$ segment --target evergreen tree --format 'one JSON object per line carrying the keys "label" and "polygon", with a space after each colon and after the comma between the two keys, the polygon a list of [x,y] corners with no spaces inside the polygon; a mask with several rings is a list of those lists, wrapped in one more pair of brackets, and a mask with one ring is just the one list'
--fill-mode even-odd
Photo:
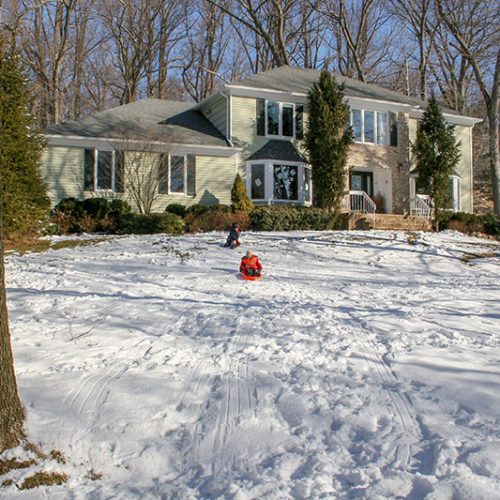
{"label": "evergreen tree", "polygon": [[233,208],[235,211],[250,212],[253,210],[254,206],[247,193],[246,188],[240,175],[237,173],[231,192],[231,199]]}
{"label": "evergreen tree", "polygon": [[313,204],[318,207],[338,211],[345,188],[346,178],[346,165],[348,150],[354,139],[349,122],[350,108],[344,101],[343,85],[338,85],[333,75],[326,71],[322,71],[319,80],[308,93],[309,118],[307,131],[305,135],[305,146],[312,166],[313,194]]}
{"label": "evergreen tree", "polygon": [[1,137],[0,150],[0,209],[3,219],[3,238],[11,238],[31,234],[37,230],[50,204],[40,174],[40,164],[43,142],[40,135],[35,132],[34,120],[30,113],[30,99],[26,76],[22,73],[20,57],[7,47],[0,34],[0,133]]}
{"label": "evergreen tree", "polygon": [[447,125],[437,100],[433,97],[429,100],[427,108],[419,125],[416,141],[412,146],[412,150],[418,174],[417,183],[417,188],[430,196],[435,212],[435,224],[438,229],[442,211],[450,207],[451,199],[451,189],[450,178],[460,158],[460,143],[455,140],[453,126]]}

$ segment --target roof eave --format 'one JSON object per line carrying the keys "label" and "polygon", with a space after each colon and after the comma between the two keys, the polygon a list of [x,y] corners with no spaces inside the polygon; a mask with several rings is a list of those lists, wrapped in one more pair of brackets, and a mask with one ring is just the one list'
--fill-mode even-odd
{"label": "roof eave", "polygon": [[171,142],[151,141],[117,138],[94,137],[71,135],[45,134],[48,146],[75,147],[84,147],[93,148],[104,147],[117,150],[117,146],[130,146],[126,149],[132,149],[139,146],[147,144],[148,151],[155,152],[165,151],[166,146],[172,150],[184,149],[189,150],[193,153],[197,153],[201,155],[229,157],[241,151],[243,148],[231,146],[224,146],[181,143]]}

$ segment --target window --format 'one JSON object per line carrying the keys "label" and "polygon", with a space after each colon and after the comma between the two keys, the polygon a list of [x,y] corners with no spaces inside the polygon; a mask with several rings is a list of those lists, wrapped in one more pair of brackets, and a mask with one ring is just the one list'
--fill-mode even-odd
{"label": "window", "polygon": [[377,113],[377,143],[383,145],[388,145],[388,118],[387,113]]}
{"label": "window", "polygon": [[123,192],[124,158],[124,151],[108,151],[93,149],[85,149],[84,154],[84,189],[91,191],[108,191]]}
{"label": "window", "polygon": [[450,207],[452,211],[456,212],[460,211],[460,189],[461,187],[460,182],[461,178],[455,175],[451,175],[450,178]]}
{"label": "window", "polygon": [[279,126],[279,116],[280,112],[279,107],[279,103],[274,101],[269,101],[267,104],[267,135],[280,135]]}
{"label": "window", "polygon": [[160,156],[158,170],[158,194],[168,194],[168,178],[169,158],[169,154],[161,154]]}
{"label": "window", "polygon": [[186,156],[161,154],[158,169],[158,192],[161,194],[186,194],[187,179]]}
{"label": "window", "polygon": [[282,103],[274,101],[267,101],[267,135],[271,136],[288,137],[294,137],[294,105],[289,103]]}
{"label": "window", "polygon": [[273,192],[275,200],[298,200],[298,166],[282,165],[273,165],[274,177],[274,185]]}
{"label": "window", "polygon": [[353,128],[355,142],[388,145],[388,113],[386,112],[352,109],[351,114],[351,124]]}
{"label": "window", "polygon": [[312,173],[311,168],[306,167],[304,170],[304,201],[307,202],[312,202]]}
{"label": "window", "polygon": [[184,194],[185,190],[185,162],[184,156],[171,156],[170,165],[170,170],[169,189],[170,193],[180,194]]}
{"label": "window", "polygon": [[265,164],[255,164],[251,166],[251,198],[255,200],[261,199],[265,199]]}
{"label": "window", "polygon": [[97,171],[96,176],[97,180],[96,189],[99,190],[111,190],[113,182],[113,151],[98,151],[97,160]]}
{"label": "window", "polygon": [[288,137],[293,137],[293,120],[294,112],[293,105],[289,104],[282,104],[282,135]]}
{"label": "window", "polygon": [[246,189],[251,199],[258,203],[262,203],[271,204],[275,203],[282,204],[310,204],[312,200],[312,181],[311,170],[309,166],[302,163],[281,161],[278,163],[270,159],[268,160],[262,160],[258,163],[247,163]]}
{"label": "window", "polygon": [[362,111],[353,109],[352,112],[352,123],[355,139],[355,141],[362,142],[363,142],[362,118]]}

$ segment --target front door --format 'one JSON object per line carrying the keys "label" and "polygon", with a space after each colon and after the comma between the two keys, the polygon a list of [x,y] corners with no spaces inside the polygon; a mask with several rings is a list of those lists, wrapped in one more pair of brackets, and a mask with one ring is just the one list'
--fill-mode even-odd
{"label": "front door", "polygon": [[349,189],[353,191],[363,191],[367,193],[371,197],[373,197],[373,173],[367,172],[351,171],[350,173],[349,180],[350,184]]}

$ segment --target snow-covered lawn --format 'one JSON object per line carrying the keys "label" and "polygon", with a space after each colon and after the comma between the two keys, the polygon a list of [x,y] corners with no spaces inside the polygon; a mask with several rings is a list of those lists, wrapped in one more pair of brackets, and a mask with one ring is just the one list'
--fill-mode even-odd
{"label": "snow-covered lawn", "polygon": [[[27,428],[30,438],[45,450],[59,449],[69,461],[58,468],[71,476],[67,485],[20,493],[15,486],[0,489],[0,495],[34,498],[150,499],[163,498],[412,498],[459,499],[500,498],[500,244],[454,233],[409,235],[389,232],[300,232],[292,233],[245,233],[241,250],[222,249],[223,233],[177,237],[161,235],[113,238],[94,245],[7,258],[9,311],[20,393],[27,410]],[[259,255],[266,276],[259,282],[245,282],[237,276],[240,257],[248,247]],[[10,475],[19,481],[23,472]]]}

